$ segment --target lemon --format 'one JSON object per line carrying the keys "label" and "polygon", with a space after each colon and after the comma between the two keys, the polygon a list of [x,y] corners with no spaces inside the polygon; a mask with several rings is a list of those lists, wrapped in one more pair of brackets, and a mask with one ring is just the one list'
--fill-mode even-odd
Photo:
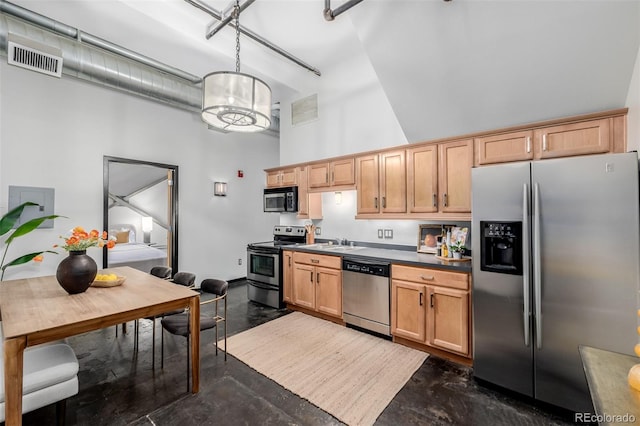
{"label": "lemon", "polygon": [[97,274],[95,280],[102,281],[117,281],[118,278],[117,275],[112,273],[113,274]]}

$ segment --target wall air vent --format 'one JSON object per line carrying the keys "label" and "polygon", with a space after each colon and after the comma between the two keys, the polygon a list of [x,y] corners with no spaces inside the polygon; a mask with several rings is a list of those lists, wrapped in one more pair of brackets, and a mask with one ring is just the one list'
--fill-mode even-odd
{"label": "wall air vent", "polygon": [[52,76],[61,78],[63,60],[61,50],[53,47],[47,46],[29,39],[14,34],[8,33],[7,55],[9,64]]}
{"label": "wall air vent", "polygon": [[291,124],[295,126],[296,125],[306,123],[318,119],[318,94],[314,94],[295,101],[291,105]]}

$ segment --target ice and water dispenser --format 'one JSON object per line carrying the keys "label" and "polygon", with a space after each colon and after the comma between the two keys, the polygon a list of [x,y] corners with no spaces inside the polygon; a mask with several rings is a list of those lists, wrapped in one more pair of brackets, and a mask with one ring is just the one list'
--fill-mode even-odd
{"label": "ice and water dispenser", "polygon": [[481,270],[485,271],[518,275],[522,275],[523,270],[522,247],[522,222],[504,222],[480,221],[481,233]]}

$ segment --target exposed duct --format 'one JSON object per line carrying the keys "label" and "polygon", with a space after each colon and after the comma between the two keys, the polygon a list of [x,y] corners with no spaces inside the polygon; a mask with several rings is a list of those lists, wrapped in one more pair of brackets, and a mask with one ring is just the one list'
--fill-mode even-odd
{"label": "exposed duct", "polygon": [[[9,33],[61,51],[63,61],[62,74],[157,101],[182,109],[200,114],[202,106],[202,95],[201,78],[162,63],[72,27],[5,1],[0,2],[0,54],[7,56]],[[270,134],[278,134],[279,128],[272,125]],[[279,121],[271,120],[278,125]]]}

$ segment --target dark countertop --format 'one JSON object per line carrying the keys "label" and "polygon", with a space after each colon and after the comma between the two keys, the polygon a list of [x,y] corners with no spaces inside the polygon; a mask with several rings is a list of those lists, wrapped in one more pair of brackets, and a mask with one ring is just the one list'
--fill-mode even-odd
{"label": "dark countertop", "polygon": [[415,251],[357,246],[355,248],[347,247],[341,249],[329,246],[333,248],[312,247],[308,247],[304,245],[292,245],[285,248],[287,250],[338,256],[367,260],[372,260],[387,261],[391,263],[409,265],[421,267],[430,267],[467,273],[471,273],[471,261],[456,262],[437,259],[434,254],[419,253]]}
{"label": "dark countertop", "polygon": [[640,359],[632,356],[586,346],[580,346],[580,352],[592,400],[596,414],[600,418],[594,419],[601,425],[635,424],[640,418],[640,392],[631,387],[628,383],[627,377],[630,369],[633,365],[640,363]]}

